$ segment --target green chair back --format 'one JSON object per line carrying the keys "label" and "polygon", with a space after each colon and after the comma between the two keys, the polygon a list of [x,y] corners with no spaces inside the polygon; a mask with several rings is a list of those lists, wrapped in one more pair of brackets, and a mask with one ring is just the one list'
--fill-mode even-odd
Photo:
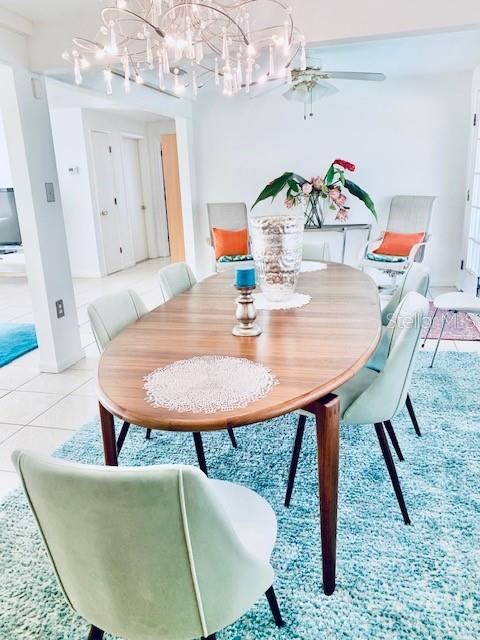
{"label": "green chair back", "polygon": [[427,299],[423,296],[416,292],[410,292],[404,298],[398,307],[391,322],[392,331],[387,351],[387,356],[383,369],[376,377],[373,382],[347,409],[342,418],[345,422],[353,424],[370,424],[391,420],[399,410],[403,408],[411,379],[414,360],[417,351],[422,329],[428,316],[429,306]]}
{"label": "green chair back", "polygon": [[382,312],[382,325],[386,327],[392,318],[398,306],[405,296],[411,291],[415,291],[421,295],[426,297],[428,290],[430,277],[429,272],[422,264],[413,262],[406,272],[401,284],[397,288],[395,292]]}
{"label": "green chair back", "polygon": [[99,350],[103,351],[109,342],[126,327],[147,313],[147,308],[137,293],[133,289],[103,296],[89,305],[87,310],[92,330]]}
{"label": "green chair back", "polygon": [[71,607],[91,624],[114,635],[131,640],[189,640],[212,634],[242,616],[273,582],[273,570],[267,561],[254,555],[243,546],[224,511],[210,480],[199,470],[188,466],[172,465],[144,468],[114,468],[75,464],[17,451],[14,456],[25,490],[62,590]]}
{"label": "green chair back", "polygon": [[164,267],[159,271],[158,275],[161,289],[165,302],[171,299],[194,286],[197,281],[190,267],[184,262],[178,262]]}

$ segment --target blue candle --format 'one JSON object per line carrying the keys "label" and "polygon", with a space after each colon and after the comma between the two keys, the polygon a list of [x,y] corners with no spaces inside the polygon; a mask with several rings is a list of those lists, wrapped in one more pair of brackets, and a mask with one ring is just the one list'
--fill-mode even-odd
{"label": "blue candle", "polygon": [[255,287],[256,283],[256,273],[254,267],[240,267],[235,269],[235,284],[236,288]]}

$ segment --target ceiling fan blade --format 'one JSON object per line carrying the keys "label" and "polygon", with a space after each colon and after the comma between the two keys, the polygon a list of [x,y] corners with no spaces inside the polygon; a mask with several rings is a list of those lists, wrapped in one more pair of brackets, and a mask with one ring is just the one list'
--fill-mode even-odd
{"label": "ceiling fan blade", "polygon": [[285,79],[281,78],[275,78],[277,79],[268,80],[265,82],[255,82],[250,85],[251,89],[249,99],[253,99],[260,98],[267,95],[275,92],[283,88],[286,83]]}
{"label": "ceiling fan blade", "polygon": [[359,80],[364,81],[375,81],[380,82],[386,80],[385,74],[381,73],[359,72],[352,72],[330,71],[321,71],[326,76],[331,79]]}

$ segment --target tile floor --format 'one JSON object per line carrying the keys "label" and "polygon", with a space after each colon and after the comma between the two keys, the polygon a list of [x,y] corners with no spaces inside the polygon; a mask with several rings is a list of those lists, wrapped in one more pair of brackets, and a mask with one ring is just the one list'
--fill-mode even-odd
{"label": "tile floor", "polygon": [[[11,452],[17,448],[29,448],[47,454],[51,453],[66,440],[80,427],[97,413],[97,403],[94,390],[93,380],[99,355],[89,326],[86,309],[90,301],[103,294],[127,288],[133,288],[139,293],[149,308],[153,308],[163,301],[156,279],[156,273],[166,260],[148,260],[135,267],[101,279],[75,279],[74,284],[82,341],[85,351],[85,358],[61,374],[40,373],[38,366],[38,353],[34,351],[0,369],[0,497],[8,492],[18,484],[10,459]],[[32,315],[28,289],[25,277],[0,277],[0,321],[32,322]],[[441,350],[475,351],[480,352],[480,342],[464,342],[442,341]],[[425,348],[431,350],[435,347],[435,341],[428,340]],[[433,289],[433,297],[447,289]]]}
{"label": "tile floor", "polygon": [[[71,433],[98,413],[93,381],[99,356],[89,324],[87,314],[87,306],[94,299],[104,294],[128,288],[136,290],[150,309],[163,302],[155,274],[167,262],[164,258],[147,261],[132,268],[101,279],[73,279],[82,344],[85,351],[85,358],[63,373],[57,374],[40,373],[38,366],[38,350],[31,352],[0,369],[0,498],[19,484],[10,459],[11,452],[17,448],[29,448],[49,455],[73,434]],[[26,279],[21,276],[0,276],[0,322],[33,322],[30,296]]]}

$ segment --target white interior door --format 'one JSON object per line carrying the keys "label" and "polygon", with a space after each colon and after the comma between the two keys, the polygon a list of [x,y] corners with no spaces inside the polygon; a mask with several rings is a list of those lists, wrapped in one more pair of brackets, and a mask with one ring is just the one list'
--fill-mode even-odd
{"label": "white interior door", "polygon": [[477,95],[477,105],[476,114],[474,120],[474,130],[473,139],[470,183],[466,221],[464,232],[463,248],[460,281],[460,286],[463,291],[476,295],[480,276],[480,125],[480,91]]}
{"label": "white interior door", "polygon": [[113,160],[108,133],[92,131],[92,141],[98,214],[100,218],[103,249],[106,271],[110,274],[123,268],[122,251],[120,236],[120,224],[117,201]]}
{"label": "white interior door", "polygon": [[123,142],[124,179],[127,211],[132,235],[135,262],[137,263],[148,258],[148,251],[145,218],[145,209],[140,160],[139,149],[139,141],[136,139],[124,137]]}

